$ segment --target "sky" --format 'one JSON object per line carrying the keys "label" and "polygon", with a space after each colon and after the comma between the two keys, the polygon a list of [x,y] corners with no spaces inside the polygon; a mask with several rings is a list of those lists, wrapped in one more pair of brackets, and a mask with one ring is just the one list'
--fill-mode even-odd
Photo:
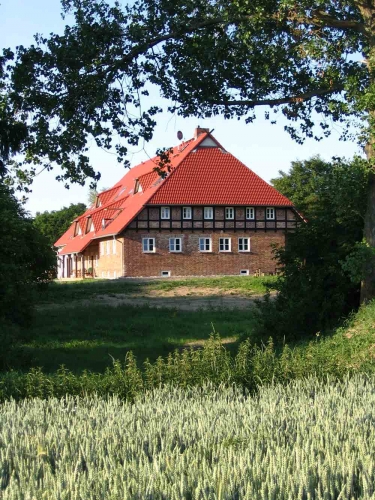
{"label": "sky", "polygon": [[[350,158],[355,154],[361,154],[356,143],[339,141],[340,129],[334,130],[330,137],[319,142],[309,139],[302,145],[296,144],[284,130],[285,121],[279,119],[276,125],[272,125],[262,117],[263,113],[259,112],[259,117],[251,124],[247,124],[243,121],[229,120],[219,117],[203,120],[192,117],[188,119],[174,116],[164,112],[158,116],[153,139],[148,143],[129,148],[129,159],[132,167],[155,155],[156,149],[172,146],[178,144],[177,132],[182,131],[185,140],[191,138],[197,126],[214,129],[213,135],[221,143],[223,147],[268,182],[278,175],[279,170],[288,171],[292,161],[303,160],[319,155],[324,159],[329,160],[334,156]],[[33,37],[37,32],[45,35],[62,32],[67,21],[61,18],[60,0],[0,0],[0,49],[9,47],[14,49],[17,45],[27,46],[34,42]],[[70,189],[66,189],[63,184],[55,179],[59,172],[58,167],[49,172],[45,171],[36,177],[25,208],[33,215],[38,212],[57,210],[72,203],[87,202],[89,186],[71,185]],[[128,170],[116,161],[116,156],[91,145],[89,153],[89,157],[95,169],[101,171],[101,178],[98,184],[98,189],[108,188],[115,184]],[[153,89],[151,97],[154,104],[166,109],[168,102],[160,98],[157,89]]]}

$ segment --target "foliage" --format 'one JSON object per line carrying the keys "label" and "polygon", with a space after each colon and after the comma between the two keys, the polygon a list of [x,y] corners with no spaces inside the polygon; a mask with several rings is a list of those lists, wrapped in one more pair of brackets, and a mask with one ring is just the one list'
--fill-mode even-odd
{"label": "foliage", "polygon": [[[280,0],[266,3],[262,0],[227,2],[220,0],[186,0],[172,4],[164,0],[139,0],[124,6],[102,0],[62,0],[63,14],[71,14],[75,21],[60,35],[36,36],[36,43],[28,48],[20,46],[15,55],[7,49],[5,57],[14,60],[5,70],[5,82],[11,105],[31,120],[28,140],[25,144],[26,166],[42,160],[50,168],[53,161],[63,168],[62,180],[82,183],[88,177],[97,180],[99,175],[88,162],[87,148],[91,138],[103,149],[115,149],[121,163],[126,158],[127,144],[136,145],[140,138],[151,139],[159,108],[147,102],[150,83],[157,85],[162,96],[174,103],[169,109],[183,116],[209,117],[220,113],[227,118],[243,116],[248,123],[255,119],[255,107],[263,105],[271,106],[264,115],[274,123],[280,113],[289,120],[286,130],[300,143],[304,137],[314,137],[319,140],[330,133],[332,122],[341,122],[373,111],[373,75],[374,69],[373,6],[356,0],[344,0],[333,4],[327,0],[307,0],[297,5],[289,0]],[[321,116],[319,126],[315,127],[314,111]],[[366,64],[354,57],[358,52],[364,55]],[[346,127],[342,136],[347,137]]]}
{"label": "foliage", "polygon": [[368,272],[374,272],[375,264],[375,249],[371,246],[364,240],[356,243],[351,253],[347,255],[344,261],[340,262],[344,271],[350,276],[352,282],[355,283],[362,281]]}
{"label": "foliage", "polygon": [[104,373],[95,373],[86,371],[78,375],[74,374],[63,366],[55,373],[47,374],[40,369],[34,368],[27,373],[9,372],[0,377],[0,401],[11,398],[20,399],[34,397],[61,397],[67,394],[78,396],[89,395],[107,396],[116,395],[126,400],[133,400],[136,395],[157,387],[170,384],[185,388],[196,386],[201,387],[208,383],[218,386],[236,384],[251,391],[256,391],[260,384],[265,385],[275,382],[287,383],[293,380],[314,376],[325,381],[328,375],[341,380],[345,375],[362,372],[374,374],[375,368],[373,350],[375,339],[375,300],[360,309],[359,313],[351,318],[344,327],[339,329],[331,335],[318,334],[313,341],[292,346],[285,345],[277,351],[271,339],[265,344],[259,346],[250,343],[249,339],[240,344],[234,357],[222,344],[218,334],[213,333],[201,349],[192,349],[176,350],[154,361],[146,360],[143,364],[143,369],[137,366],[136,359],[132,353],[127,353],[124,364],[114,359],[112,367],[108,367]]}
{"label": "foliage", "polygon": [[363,223],[366,206],[366,194],[368,174],[367,163],[357,157],[353,162],[348,163],[338,160],[326,164],[319,159],[313,159],[306,162],[295,162],[289,175],[284,174],[273,183],[284,194],[288,194],[299,210],[299,203],[307,220],[295,233],[287,234],[287,244],[285,249],[279,248],[274,251],[279,266],[284,267],[284,272],[275,285],[279,295],[273,300],[267,299],[259,305],[261,313],[258,333],[264,336],[270,331],[276,340],[296,338],[302,335],[310,335],[334,325],[352,309],[358,306],[360,281],[353,283],[345,267],[341,264],[354,250],[363,237]]}
{"label": "foliage", "polygon": [[133,404],[124,404],[116,396],[103,400],[97,396],[41,400],[35,399],[18,403],[11,401],[0,406],[0,417],[2,422],[0,448],[2,500],[13,500],[21,498],[60,498],[96,500],[127,498],[132,499],[227,499],[246,498],[254,500],[277,499],[299,500],[303,498],[335,500],[366,500],[373,498],[375,478],[373,408],[375,402],[374,379],[362,376],[336,383],[329,378],[325,383],[312,378],[283,387],[277,384],[263,390],[254,398],[235,387],[216,390],[209,384],[199,389],[182,390],[171,387],[156,390],[135,400]]}
{"label": "foliage", "polygon": [[62,209],[49,212],[48,211],[42,212],[44,213],[37,212],[33,222],[34,226],[44,235],[50,246],[53,246],[56,241],[64,234],[71,225],[72,221],[86,211],[86,206],[82,202],[77,204],[72,204],[68,207],[63,207]]}
{"label": "foliage", "polygon": [[2,346],[0,358],[0,369],[9,363],[9,358],[11,354],[11,348],[21,333],[18,328],[27,326],[31,321],[33,302],[33,288],[36,284],[39,288],[48,282],[55,266],[55,255],[48,245],[45,239],[33,225],[31,220],[7,187],[0,183],[0,223],[2,231],[0,251],[0,338]]}
{"label": "foliage", "polygon": [[4,72],[7,59],[7,51],[4,51],[4,56],[0,58],[0,178],[3,178],[7,172],[6,164],[14,154],[20,151],[23,143],[27,139],[28,132],[26,124],[22,122],[18,119],[17,113],[12,112],[11,106],[7,95],[5,91],[6,86],[4,79]]}

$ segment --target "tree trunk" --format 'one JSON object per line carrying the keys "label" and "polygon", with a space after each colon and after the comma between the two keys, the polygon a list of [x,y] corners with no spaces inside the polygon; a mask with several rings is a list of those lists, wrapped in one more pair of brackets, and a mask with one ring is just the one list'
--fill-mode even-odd
{"label": "tree trunk", "polygon": [[[364,236],[367,242],[371,247],[375,248],[375,175],[372,171],[369,177],[369,184],[367,198],[367,207],[365,217]],[[366,272],[366,276],[361,285],[361,298],[360,296],[361,303],[366,302],[374,298],[375,298],[375,266],[369,266]],[[368,159],[369,159],[374,157],[372,152],[370,158],[368,153]]]}
{"label": "tree trunk", "polygon": [[[364,227],[364,236],[370,247],[375,248],[375,172],[374,168],[375,164],[375,110],[373,104],[368,111],[370,132],[369,137],[369,141],[365,149],[367,158],[371,164],[371,172],[369,177],[369,181],[367,197],[367,204]],[[375,0],[370,0],[364,3],[362,1],[358,6],[363,18],[368,46],[368,51],[365,56],[370,78],[370,88],[375,82]],[[375,297],[375,266],[370,265],[366,270],[365,277],[361,285],[361,303],[367,302]],[[373,103],[373,98],[368,100]],[[368,91],[373,92],[372,88]]]}

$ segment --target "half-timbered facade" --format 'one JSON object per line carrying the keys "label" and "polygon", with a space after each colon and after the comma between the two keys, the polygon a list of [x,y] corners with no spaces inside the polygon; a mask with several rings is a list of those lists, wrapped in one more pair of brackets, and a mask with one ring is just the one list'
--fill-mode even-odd
{"label": "half-timbered facade", "polygon": [[195,132],[194,138],[174,148],[171,157],[171,172],[162,179],[155,170],[157,159],[152,159],[133,168],[112,188],[99,194],[95,204],[73,222],[68,231],[57,241],[59,278],[95,277],[104,278],[155,276],[194,276],[275,273],[276,267],[272,252],[273,244],[284,245],[287,232],[295,229],[300,220],[291,202],[224,149],[207,130],[198,128]]}

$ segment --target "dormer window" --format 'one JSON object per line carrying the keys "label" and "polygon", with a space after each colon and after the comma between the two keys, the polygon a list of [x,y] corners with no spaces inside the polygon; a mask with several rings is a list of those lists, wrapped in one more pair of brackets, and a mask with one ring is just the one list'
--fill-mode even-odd
{"label": "dormer window", "polygon": [[142,187],[139,181],[139,179],[136,179],[135,181],[134,194],[139,193],[137,192],[142,192]]}
{"label": "dormer window", "polygon": [[82,231],[79,223],[78,220],[75,225],[74,236],[81,235],[82,235]]}
{"label": "dormer window", "polygon": [[163,220],[170,219],[170,208],[168,207],[161,207],[161,219]]}
{"label": "dormer window", "polygon": [[94,226],[91,218],[90,216],[87,220],[86,227],[86,235],[89,231],[90,232],[94,231]]}

